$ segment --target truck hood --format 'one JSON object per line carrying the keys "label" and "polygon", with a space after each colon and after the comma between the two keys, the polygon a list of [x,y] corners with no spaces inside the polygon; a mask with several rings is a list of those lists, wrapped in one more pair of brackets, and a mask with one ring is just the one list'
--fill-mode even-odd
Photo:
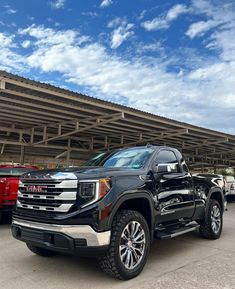
{"label": "truck hood", "polygon": [[23,179],[76,179],[82,179],[101,178],[110,177],[118,175],[118,176],[125,175],[134,175],[143,174],[145,170],[141,169],[118,168],[93,167],[72,167],[74,168],[59,169],[41,170],[35,171],[31,171],[25,174],[20,178]]}

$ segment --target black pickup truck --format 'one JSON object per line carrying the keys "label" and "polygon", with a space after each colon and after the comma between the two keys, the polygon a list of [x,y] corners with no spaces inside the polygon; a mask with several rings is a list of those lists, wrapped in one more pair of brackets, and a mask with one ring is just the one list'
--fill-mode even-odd
{"label": "black pickup truck", "polygon": [[172,238],[197,229],[203,237],[210,239],[216,239],[220,237],[222,229],[224,206],[223,190],[209,179],[191,175],[186,164],[179,151],[171,147],[155,146],[149,146],[128,148],[98,155],[91,160],[84,166],[71,168],[28,172],[21,178],[18,195],[17,207],[13,215],[12,232],[14,237],[25,242],[30,250],[38,255],[49,256],[58,252],[97,257],[101,267],[105,272],[119,279],[129,279],[138,275],[142,270],[147,260],[151,243],[155,239],[163,239]]}

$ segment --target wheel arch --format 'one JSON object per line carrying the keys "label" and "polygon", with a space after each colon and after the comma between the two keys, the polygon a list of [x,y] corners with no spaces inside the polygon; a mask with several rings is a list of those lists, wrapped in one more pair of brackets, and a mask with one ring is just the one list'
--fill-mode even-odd
{"label": "wheel arch", "polygon": [[214,200],[218,201],[223,211],[224,211],[224,197],[223,193],[221,189],[216,187],[217,188],[212,188],[209,192],[207,198],[207,204],[210,199],[214,199]]}
{"label": "wheel arch", "polygon": [[127,194],[120,198],[112,210],[112,212],[109,219],[109,227],[111,227],[113,220],[113,219],[118,211],[124,209],[134,210],[137,211],[142,214],[145,218],[148,224],[150,233],[151,234],[151,238],[153,237],[154,221],[154,210],[153,201],[151,197],[148,193],[143,193],[137,192],[135,193]]}

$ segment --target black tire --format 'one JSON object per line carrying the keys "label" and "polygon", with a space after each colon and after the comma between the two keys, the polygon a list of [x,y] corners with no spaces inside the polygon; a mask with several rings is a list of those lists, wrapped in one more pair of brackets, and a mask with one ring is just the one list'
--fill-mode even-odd
{"label": "black tire", "polygon": [[[208,207],[206,213],[205,218],[201,223],[200,221],[200,226],[199,230],[202,237],[209,239],[218,239],[220,236],[222,231],[223,223],[223,213],[220,205],[219,202],[213,199],[210,199],[208,203]],[[219,215],[216,219],[217,221],[218,219],[218,226],[214,224],[213,225],[214,221],[212,216],[215,208]]]}
{"label": "black tire", "polygon": [[40,255],[38,256],[48,257],[56,255],[56,252],[49,250],[47,250],[47,249],[34,246],[28,243],[26,243],[27,246],[29,250],[35,254]]}
{"label": "black tire", "polygon": [[[113,221],[111,235],[110,246],[107,252],[102,256],[98,259],[101,269],[106,273],[115,278],[122,280],[127,280],[135,277],[141,272],[144,267],[146,263],[149,252],[150,246],[150,237],[149,228],[147,223],[144,217],[139,212],[131,210],[120,210],[116,215]],[[135,234],[130,233],[132,241],[126,239],[124,245],[120,245],[126,237],[124,232],[128,232],[129,226],[133,225],[133,223],[135,227],[130,230],[135,230]],[[134,268],[125,268],[131,263],[127,261],[127,258],[132,260],[129,260],[133,262],[136,261]],[[124,247],[125,252],[122,255],[126,257],[125,261],[121,260],[121,246]],[[128,254],[132,255],[132,258],[128,258]],[[141,248],[141,253],[135,250],[140,250]],[[135,257],[133,260],[133,255]]]}

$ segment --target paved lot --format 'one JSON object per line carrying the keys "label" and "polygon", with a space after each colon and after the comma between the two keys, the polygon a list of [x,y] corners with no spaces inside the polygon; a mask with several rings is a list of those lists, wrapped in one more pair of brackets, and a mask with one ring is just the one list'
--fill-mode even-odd
{"label": "paved lot", "polygon": [[222,288],[227,289],[235,288],[235,203],[228,205],[229,210],[225,213],[223,234],[220,240],[212,241],[206,240],[200,238],[197,232],[166,241],[156,241],[152,247],[149,259],[145,268],[141,275],[134,279],[126,282],[113,279],[103,274],[99,269],[95,260],[68,256],[59,256],[48,258],[39,257],[27,250],[25,244],[13,239],[10,232],[10,224],[0,225],[0,288],[5,289],[51,289],[94,288],[98,289],[113,288],[146,288],[150,289],[154,288],[165,289],[169,288],[180,289],[188,288],[207,289],[218,289]]}

